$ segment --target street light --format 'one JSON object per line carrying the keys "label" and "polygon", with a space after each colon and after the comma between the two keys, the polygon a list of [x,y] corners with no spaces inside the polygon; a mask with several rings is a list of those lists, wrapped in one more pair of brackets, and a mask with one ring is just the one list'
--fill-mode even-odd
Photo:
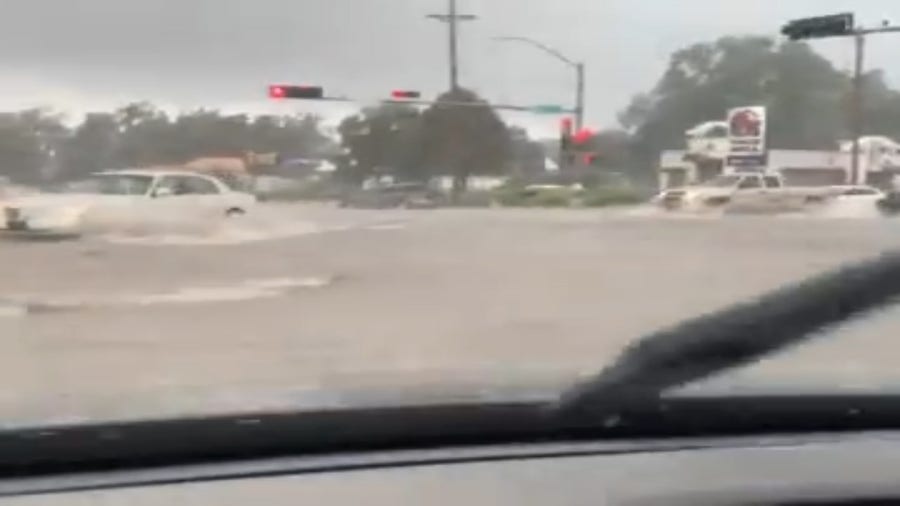
{"label": "street light", "polygon": [[575,71],[576,75],[575,108],[575,126],[576,130],[582,130],[584,122],[585,98],[585,78],[584,63],[575,61],[565,56],[559,51],[540,42],[526,37],[508,36],[494,37],[492,40],[508,42],[519,42],[527,44],[537,48],[564,63]]}

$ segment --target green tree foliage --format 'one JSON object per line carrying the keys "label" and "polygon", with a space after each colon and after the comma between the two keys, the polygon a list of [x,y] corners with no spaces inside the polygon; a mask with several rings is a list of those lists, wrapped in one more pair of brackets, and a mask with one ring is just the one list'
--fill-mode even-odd
{"label": "green tree foliage", "polygon": [[[473,174],[503,173],[507,168],[512,156],[512,144],[509,130],[489,104],[472,91],[461,88],[440,94],[435,104],[422,113],[424,147],[427,164],[453,177],[453,194],[458,195],[466,189],[469,176]],[[473,104],[462,106],[458,103]]]}
{"label": "green tree foliage", "polygon": [[[187,112],[171,117],[151,104],[145,102],[129,104],[112,113],[90,113],[62,142],[59,157],[62,178],[74,178],[98,170],[110,168],[178,164],[198,157],[217,156],[241,156],[248,151],[264,153],[276,152],[285,158],[302,157],[317,158],[331,152],[334,142],[321,132],[319,118],[312,116],[270,116],[224,115],[217,111],[204,109]],[[21,141],[9,139],[10,143],[24,145]]]}
{"label": "green tree foliage", "polygon": [[342,145],[349,156],[338,164],[341,175],[349,182],[360,183],[366,178],[377,173],[391,173],[405,179],[415,179],[427,176],[427,169],[423,166],[424,158],[422,142],[422,124],[420,112],[412,107],[395,104],[387,104],[377,107],[366,108],[356,115],[345,118],[338,127]]}
{"label": "green tree foliage", "polygon": [[869,135],[884,135],[896,139],[900,139],[900,92],[891,88],[886,84],[883,72],[878,69],[864,74],[862,87],[864,100],[863,102],[864,134]]}
{"label": "green tree foliage", "polygon": [[[846,107],[850,89],[850,78],[804,43],[788,42],[777,44],[772,39],[763,37],[727,37],[711,43],[696,44],[674,53],[665,72],[651,91],[636,96],[620,116],[620,121],[633,135],[633,150],[640,156],[641,164],[648,169],[653,166],[660,150],[683,147],[685,130],[701,122],[723,118],[727,109],[741,105],[760,104],[769,107],[769,143],[774,148],[814,149],[833,148],[837,140],[846,135]],[[870,87],[879,89],[876,114],[869,126],[885,129],[898,117],[900,99],[875,76],[868,78]]]}
{"label": "green tree foliage", "polygon": [[19,112],[0,114],[0,174],[18,182],[36,183],[52,176],[56,169],[53,163],[56,154],[67,133],[60,117],[42,109],[32,109]]}
{"label": "green tree foliage", "polygon": [[118,146],[119,134],[119,124],[114,113],[91,113],[86,116],[83,122],[74,129],[70,137],[65,140],[60,153],[61,178],[70,179],[104,168],[111,168],[116,166],[115,152]]}
{"label": "green tree foliage", "polygon": [[507,127],[488,103],[469,90],[460,89],[440,95],[435,104],[421,112],[412,107],[400,104],[387,104],[362,110],[359,114],[345,118],[338,129],[346,154],[336,161],[344,181],[358,183],[375,174],[390,174],[405,180],[423,180],[436,175],[453,175],[456,194],[464,190],[469,176],[475,174],[496,174],[511,171],[532,172],[542,170],[544,156],[542,146],[530,140],[524,130]]}

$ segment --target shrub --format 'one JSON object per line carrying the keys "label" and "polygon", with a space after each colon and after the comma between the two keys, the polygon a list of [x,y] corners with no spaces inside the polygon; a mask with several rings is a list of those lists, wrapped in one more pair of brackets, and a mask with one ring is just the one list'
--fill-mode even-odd
{"label": "shrub", "polygon": [[492,191],[492,200],[502,206],[523,206],[527,196],[523,187],[516,185],[510,185],[508,186],[502,186]]}
{"label": "shrub", "polygon": [[491,191],[481,190],[468,190],[459,196],[456,202],[452,202],[449,196],[443,199],[449,205],[457,207],[487,207],[491,206],[494,196],[494,195]]}
{"label": "shrub", "polygon": [[554,189],[540,189],[535,192],[527,199],[526,204],[531,207],[570,207],[577,192],[566,188]]}

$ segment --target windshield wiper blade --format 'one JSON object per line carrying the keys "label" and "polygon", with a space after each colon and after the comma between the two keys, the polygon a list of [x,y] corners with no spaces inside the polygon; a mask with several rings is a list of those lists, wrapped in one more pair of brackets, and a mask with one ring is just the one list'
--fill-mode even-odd
{"label": "windshield wiper blade", "polygon": [[773,291],[751,302],[739,304],[714,313],[689,320],[641,338],[628,347],[612,365],[565,392],[554,408],[567,412],[589,412],[603,409],[611,404],[656,398],[664,391],[749,363],[786,347],[809,339],[828,326],[841,323],[891,303],[900,293],[900,252],[890,252],[873,259],[834,270]]}

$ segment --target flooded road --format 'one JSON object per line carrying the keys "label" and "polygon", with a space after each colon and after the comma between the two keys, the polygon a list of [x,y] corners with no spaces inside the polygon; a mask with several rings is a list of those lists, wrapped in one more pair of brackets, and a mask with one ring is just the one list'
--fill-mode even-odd
{"label": "flooded road", "polygon": [[[7,423],[52,422],[275,408],[336,401],[321,392],[377,386],[545,382],[563,384],[610,361],[631,339],[669,324],[753,296],[787,282],[900,245],[900,220],[780,217],[674,217],[636,209],[607,211],[504,210],[362,211],[315,205],[265,205],[252,215],[187,231],[153,231],[89,236],[77,241],[51,242],[2,241],[0,247],[0,415]],[[827,370],[851,376],[880,369],[900,371],[900,347],[889,341],[898,318],[881,316],[878,324],[864,326],[835,349],[859,351],[848,354],[824,346],[790,359],[812,372]]]}

